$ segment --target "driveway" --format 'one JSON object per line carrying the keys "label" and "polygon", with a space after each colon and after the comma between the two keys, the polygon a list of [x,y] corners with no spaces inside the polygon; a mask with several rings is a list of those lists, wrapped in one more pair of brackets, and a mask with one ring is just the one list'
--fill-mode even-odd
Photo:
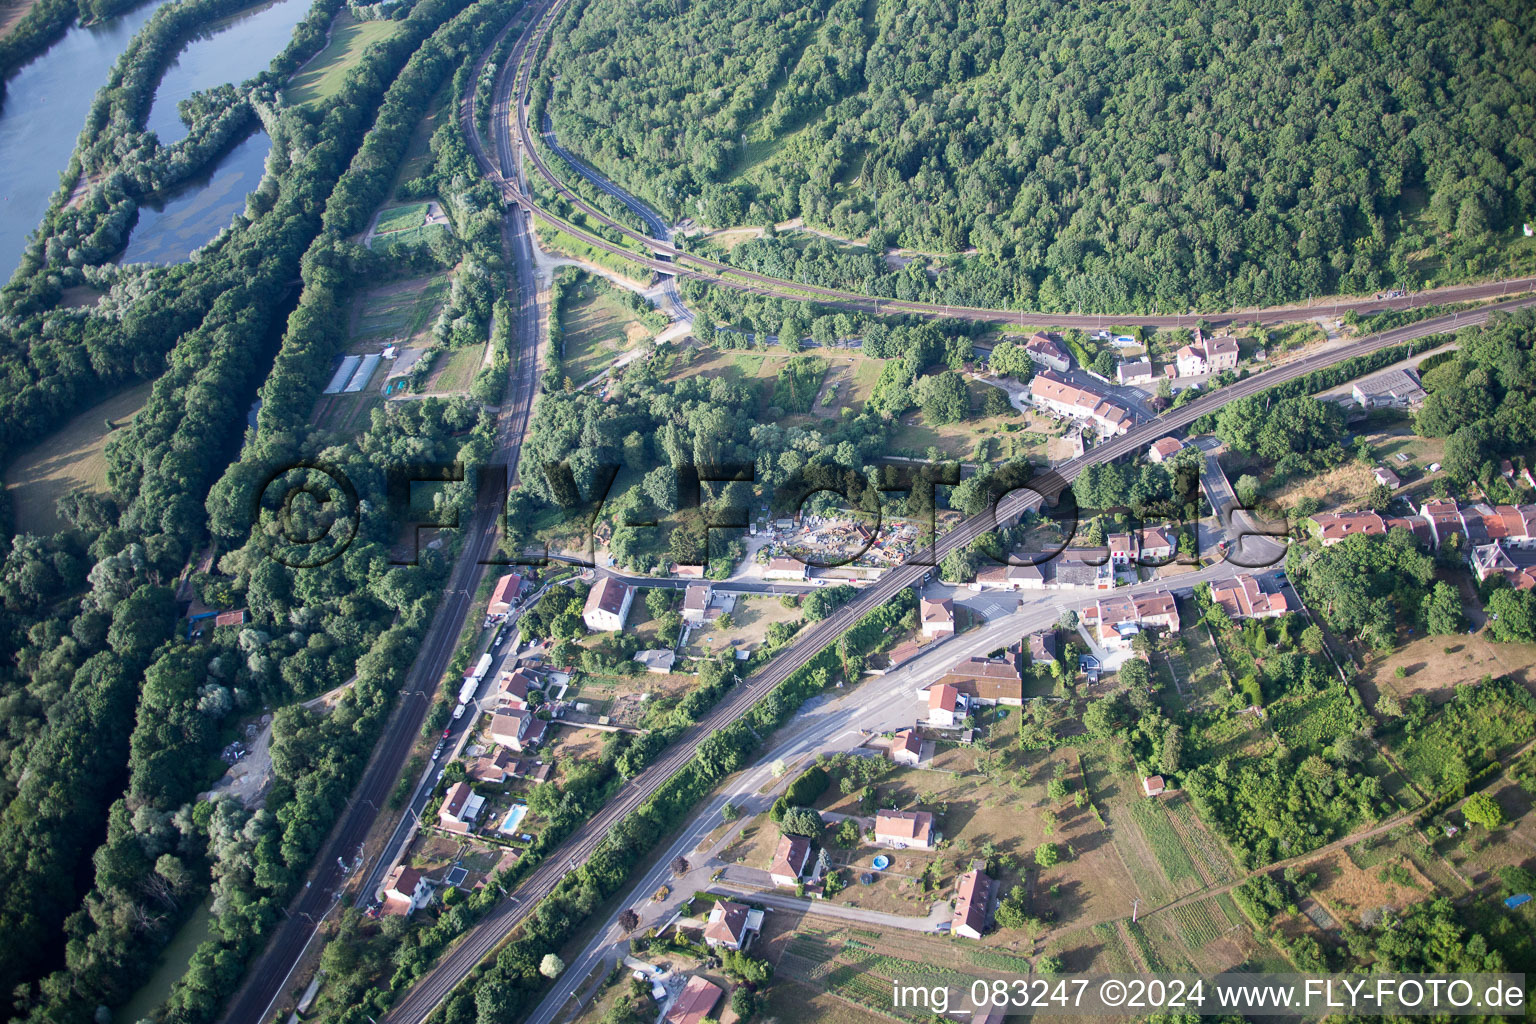
{"label": "driveway", "polygon": [[761,891],[746,885],[730,885],[718,883],[709,891],[746,899],[776,909],[867,924],[879,927],[929,933],[938,932],[952,920],[953,912],[949,900],[934,901],[926,917],[915,917],[886,913],[832,903],[817,899],[802,899],[785,893]]}

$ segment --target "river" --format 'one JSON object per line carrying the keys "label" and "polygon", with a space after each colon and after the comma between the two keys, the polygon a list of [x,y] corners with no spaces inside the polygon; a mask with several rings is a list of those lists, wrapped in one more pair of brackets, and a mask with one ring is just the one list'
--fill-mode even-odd
{"label": "river", "polygon": [[185,137],[188,131],[178,116],[178,103],[195,92],[225,83],[238,83],[249,79],[268,67],[271,61],[287,44],[295,27],[308,13],[311,0],[277,0],[212,23],[189,41],[163,75],[145,126],[156,132],[161,142],[168,145]]}
{"label": "river", "polygon": [[[44,53],[22,68],[8,83],[0,116],[0,280],[7,279],[18,263],[26,241],[42,219],[69,159],[95,94],[132,37],[166,0],[151,1],[101,26],[74,27]],[[153,102],[147,124],[169,143],[186,135],[176,110],[179,102],[199,90],[225,83],[244,81],[266,67],[291,37],[293,28],[307,15],[311,0],[278,0],[223,19],[193,37],[166,71]],[[259,178],[269,141],[260,132],[231,149],[212,172],[144,205],[124,258],[169,262],[181,259],[216,235],[244,205],[245,197]]]}
{"label": "river", "polygon": [[96,91],[103,85],[112,66],[137,31],[166,0],[154,0],[104,24],[86,28],[74,25],[59,41],[19,70],[8,82],[0,115],[0,280],[8,279],[18,264],[27,239],[41,221],[71,155]]}

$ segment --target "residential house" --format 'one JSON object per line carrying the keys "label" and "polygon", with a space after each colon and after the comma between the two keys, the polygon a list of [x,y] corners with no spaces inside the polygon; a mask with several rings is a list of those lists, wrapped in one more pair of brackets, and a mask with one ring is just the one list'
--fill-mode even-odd
{"label": "residential house", "polygon": [[507,615],[516,605],[521,594],[523,579],[520,574],[513,572],[504,575],[499,578],[493,590],[487,606],[487,615],[494,617]]}
{"label": "residential house", "polygon": [[1039,664],[1056,660],[1058,653],[1057,637],[1054,628],[1035,632],[1028,635],[1027,640],[1031,664]]}
{"label": "residential house", "polygon": [[511,671],[502,671],[489,697],[489,703],[518,707],[526,707],[529,690],[538,688],[538,681],[524,669],[518,668]]}
{"label": "residential house", "polygon": [[718,900],[711,908],[703,934],[707,944],[713,947],[722,947],[733,950],[741,950],[749,944],[753,935],[761,929],[763,912],[730,900]]}
{"label": "residential house", "polygon": [[1229,337],[1207,339],[1197,330],[1194,342],[1179,348],[1175,355],[1175,367],[1177,376],[1182,377],[1216,374],[1235,369],[1238,363],[1239,349],[1236,339]]}
{"label": "residential house", "polygon": [[1400,478],[1391,469],[1379,466],[1372,469],[1373,476],[1378,484],[1387,486],[1390,490],[1395,490],[1399,488],[1401,484]]}
{"label": "residential house", "polygon": [[1068,548],[1059,552],[1051,563],[1052,573],[1051,587],[1069,589],[1109,590],[1114,588],[1114,573],[1108,549],[1103,547],[1089,548]]}
{"label": "residential house", "polygon": [[493,742],[517,752],[522,752],[537,746],[545,734],[548,724],[526,708],[506,706],[497,709],[492,713],[489,728],[489,736]]}
{"label": "residential house", "polygon": [[794,887],[799,884],[811,860],[812,845],[810,839],[802,836],[783,835],[779,842],[769,869],[770,876],[775,885]]}
{"label": "residential house", "polygon": [[1047,334],[1036,331],[1025,343],[1025,352],[1034,363],[1059,373],[1066,373],[1070,368],[1070,358],[1065,349]]}
{"label": "residential house", "polygon": [[1439,499],[1424,502],[1419,509],[1418,517],[1429,526],[1432,538],[1431,542],[1433,546],[1438,547],[1443,544],[1454,534],[1468,535],[1469,529],[1468,523],[1456,501],[1451,499]]}
{"label": "residential house", "polygon": [[400,863],[391,872],[385,882],[383,900],[379,912],[393,916],[408,916],[416,909],[423,907],[430,901],[432,890],[425,876],[416,868]]}
{"label": "residential house", "polygon": [[1184,448],[1184,444],[1173,437],[1165,437],[1153,443],[1148,449],[1148,460],[1155,464],[1160,464]]}
{"label": "residential house", "polygon": [[891,810],[878,812],[874,830],[877,843],[899,848],[933,849],[936,843],[933,815],[925,811],[901,811]]}
{"label": "residential house", "polygon": [[469,834],[484,804],[484,798],[474,793],[469,784],[461,781],[449,788],[439,809],[439,824],[444,830],[460,834]]}
{"label": "residential house", "polygon": [[695,975],[690,977],[682,990],[667,1009],[664,1018],[665,1024],[703,1024],[723,995],[721,988],[702,976]]}
{"label": "residential house", "polygon": [[1132,535],[1124,533],[1114,533],[1106,537],[1111,563],[1119,567],[1131,566],[1136,560],[1136,549]]}
{"label": "residential house", "polygon": [[1482,515],[1483,527],[1490,541],[1496,540],[1502,542],[1506,547],[1523,549],[1536,548],[1536,505],[1500,505]]}
{"label": "residential house", "polygon": [[682,614],[683,622],[689,625],[699,625],[707,621],[712,592],[711,584],[706,583],[691,584],[686,588]]}
{"label": "residential house", "polygon": [[967,713],[967,701],[954,686],[943,684],[930,687],[928,691],[929,725],[941,728],[951,728],[959,725]]}
{"label": "residential house", "polygon": [[1029,589],[1043,589],[1046,584],[1046,575],[1043,566],[1037,564],[1015,565],[1011,564],[991,567],[978,571],[973,589],[977,590],[992,589],[1018,591]]}
{"label": "residential house", "polygon": [[890,748],[890,754],[893,761],[898,764],[915,767],[920,763],[923,740],[913,729],[906,729],[898,732],[893,736]]}
{"label": "residential house", "polygon": [[583,620],[589,629],[597,632],[618,631],[623,628],[634,597],[634,588],[611,577],[606,576],[597,581],[588,594],[583,613]]}
{"label": "residential house", "polygon": [[937,600],[922,598],[920,602],[920,614],[922,634],[927,637],[953,636],[956,623],[953,600],[948,598]]}
{"label": "residential house", "polygon": [[1213,582],[1210,586],[1210,593],[1213,603],[1221,607],[1232,621],[1253,618],[1267,619],[1280,617],[1289,611],[1287,599],[1283,593],[1268,594],[1263,591],[1258,580],[1250,574],[1242,574],[1227,580]]}
{"label": "residential house", "polygon": [[950,934],[979,940],[989,926],[996,884],[984,871],[985,862],[977,860],[958,881]]}
{"label": "residential house", "polygon": [[1153,369],[1150,361],[1143,359],[1134,361],[1119,363],[1116,368],[1116,375],[1117,383],[1123,386],[1134,386],[1151,384],[1154,378]]}
{"label": "residential house", "polygon": [[765,567],[763,578],[767,580],[783,580],[804,581],[808,576],[808,565],[796,558],[788,557],[776,557],[770,559]]}
{"label": "residential house", "polygon": [[1384,535],[1388,528],[1384,518],[1374,511],[1357,511],[1342,513],[1323,513],[1312,516],[1312,520],[1317,528],[1317,533],[1323,546],[1331,546],[1353,535]]}
{"label": "residential house", "polygon": [[1038,407],[1063,417],[1091,422],[1104,435],[1111,436],[1126,433],[1133,427],[1134,421],[1129,411],[1093,389],[1078,386],[1048,370],[1042,370],[1030,380],[1031,401]]}
{"label": "residential house", "polygon": [[1497,540],[1486,544],[1474,546],[1469,556],[1469,563],[1480,582],[1495,573],[1503,575],[1515,590],[1529,590],[1536,586],[1536,551],[1526,548],[1509,546],[1506,542]]}
{"label": "residential house", "polygon": [[1351,394],[1356,404],[1365,409],[1386,407],[1416,409],[1423,404],[1426,394],[1415,372],[1397,367],[1360,381],[1352,385]]}
{"label": "residential house", "polygon": [[1177,549],[1177,536],[1160,528],[1150,527],[1141,529],[1138,533],[1137,538],[1141,562],[1156,565],[1162,565],[1171,561]]}
{"label": "residential house", "polygon": [[1175,602],[1171,593],[1164,589],[1149,594],[1117,596],[1103,598],[1083,613],[1084,624],[1097,626],[1101,642],[1107,647],[1123,649],[1129,646],[1132,638],[1146,628],[1162,628],[1175,633],[1179,631],[1180,623]]}
{"label": "residential house", "polygon": [[1142,784],[1147,797],[1155,797],[1165,792],[1165,781],[1162,775],[1144,777]]}
{"label": "residential house", "polygon": [[466,765],[466,777],[472,781],[498,785],[503,784],[512,774],[518,762],[509,749],[497,746],[493,752],[473,758]]}
{"label": "residential house", "polygon": [[1016,654],[1004,658],[992,659],[978,656],[966,658],[954,664],[945,675],[930,686],[929,691],[945,686],[953,688],[967,703],[988,706],[1000,704],[1022,706],[1022,678]]}

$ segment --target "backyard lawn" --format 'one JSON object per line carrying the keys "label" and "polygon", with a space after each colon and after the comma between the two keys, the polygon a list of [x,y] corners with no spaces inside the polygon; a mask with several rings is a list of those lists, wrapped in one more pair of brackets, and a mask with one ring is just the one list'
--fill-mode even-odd
{"label": "backyard lawn", "polygon": [[484,347],[479,345],[469,345],[448,350],[446,356],[439,356],[426,387],[426,392],[434,394],[447,394],[458,393],[467,389],[482,365],[484,356]]}

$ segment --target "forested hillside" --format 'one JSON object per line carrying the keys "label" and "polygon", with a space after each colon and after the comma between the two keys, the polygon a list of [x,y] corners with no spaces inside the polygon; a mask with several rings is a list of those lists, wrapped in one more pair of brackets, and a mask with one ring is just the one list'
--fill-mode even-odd
{"label": "forested hillside", "polygon": [[[1039,4],[1016,0],[916,1],[590,0],[571,6],[543,68],[550,112],[561,141],[675,217],[692,216],[713,227],[797,217],[843,236],[942,254],[976,252],[931,283],[916,265],[899,274],[870,259],[843,269],[803,268],[821,280],[953,301],[1112,310],[1218,308],[1464,279],[1536,260],[1519,224],[1536,215],[1536,147],[1529,130],[1536,107],[1536,8],[1524,3],[1286,2]],[[769,261],[797,270],[798,255],[781,241]]]}

